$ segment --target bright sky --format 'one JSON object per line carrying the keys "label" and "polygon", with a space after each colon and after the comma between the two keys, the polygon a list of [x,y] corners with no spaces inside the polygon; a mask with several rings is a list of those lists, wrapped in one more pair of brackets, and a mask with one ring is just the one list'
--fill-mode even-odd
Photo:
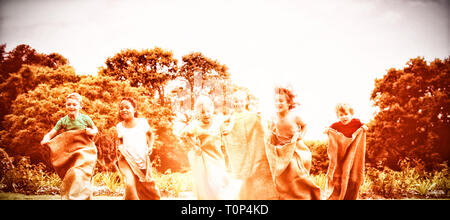
{"label": "bright sky", "polygon": [[95,74],[98,67],[103,66],[106,59],[125,49],[150,49],[156,46],[172,51],[180,63],[181,57],[191,52],[199,52],[228,66],[233,82],[246,87],[260,99],[260,108],[265,113],[273,109],[273,89],[276,84],[289,84],[297,92],[303,119],[308,122],[308,132],[305,139],[326,139],[321,130],[337,120],[333,109],[337,102],[346,101],[355,107],[355,116],[367,123],[373,116],[374,110],[369,98],[374,86],[374,80],[383,76],[389,68],[404,68],[408,59],[423,56],[428,62],[438,58],[443,59],[450,55],[449,40],[449,1],[445,0],[327,0],[265,0],[188,0],[64,0],[0,0],[0,43],[7,43],[7,52],[20,44],[27,44],[41,53],[58,53],[66,57],[79,74]]}

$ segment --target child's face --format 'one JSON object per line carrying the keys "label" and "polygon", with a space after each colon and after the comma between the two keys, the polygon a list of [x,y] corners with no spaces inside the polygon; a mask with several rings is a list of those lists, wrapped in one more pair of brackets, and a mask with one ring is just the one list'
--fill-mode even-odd
{"label": "child's face", "polygon": [[338,111],[337,116],[341,123],[345,125],[346,124],[347,124],[351,121],[353,116],[351,116],[353,115],[347,112],[339,112]]}
{"label": "child's face", "polygon": [[238,96],[234,98],[234,107],[237,112],[242,112],[245,106],[246,102],[245,103],[245,98],[240,96]]}
{"label": "child's face", "polygon": [[278,111],[279,112],[287,112],[289,110],[289,106],[285,95],[283,94],[277,94],[275,97],[275,104]]}
{"label": "child's face", "polygon": [[200,120],[204,123],[209,123],[211,118],[212,118],[213,113],[213,109],[212,108],[204,104],[200,106],[198,110],[197,115],[199,119]]}
{"label": "child's face", "polygon": [[129,119],[134,118],[135,112],[135,110],[133,106],[129,101],[125,100],[121,102],[119,106],[119,113],[122,119],[125,120]]}
{"label": "child's face", "polygon": [[77,115],[79,112],[81,108],[81,105],[79,101],[75,99],[70,98],[66,100],[66,104],[65,104],[68,114],[73,115]]}

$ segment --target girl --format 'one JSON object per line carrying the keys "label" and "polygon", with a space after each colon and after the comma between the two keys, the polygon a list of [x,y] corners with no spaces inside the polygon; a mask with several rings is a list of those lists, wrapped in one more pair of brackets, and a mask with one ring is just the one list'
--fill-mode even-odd
{"label": "girl", "polygon": [[125,179],[125,183],[126,185],[124,199],[127,200],[160,200],[160,195],[159,191],[151,177],[151,163],[149,157],[152,151],[153,141],[154,141],[150,126],[145,118],[137,118],[138,114],[136,110],[137,108],[137,102],[132,98],[126,97],[121,100],[119,107],[119,118],[121,121],[116,126],[118,140],[119,140],[118,152],[119,157],[118,162],[119,169]]}
{"label": "girl", "polygon": [[218,120],[213,118],[214,106],[211,100],[205,96],[200,96],[195,103],[194,109],[195,119],[188,124],[181,132],[181,135],[187,138],[194,147],[188,154],[188,156],[193,176],[195,189],[198,199],[203,200],[235,199],[240,188],[240,181],[231,181],[226,171],[225,159],[221,149],[220,128],[221,124]]}
{"label": "girl", "polygon": [[311,153],[307,146],[303,143],[303,137],[306,131],[306,125],[295,110],[296,104],[294,101],[295,96],[288,88],[275,88],[275,99],[277,112],[273,119],[269,122],[269,130],[267,150],[267,154],[275,186],[278,192],[280,199],[320,199],[320,188],[314,184],[309,174],[311,163]]}

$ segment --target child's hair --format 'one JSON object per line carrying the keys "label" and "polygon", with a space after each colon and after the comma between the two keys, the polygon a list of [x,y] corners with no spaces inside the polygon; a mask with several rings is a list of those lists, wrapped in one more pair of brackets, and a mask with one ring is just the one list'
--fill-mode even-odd
{"label": "child's hair", "polygon": [[296,98],[295,94],[289,89],[284,87],[276,87],[275,90],[275,94],[285,95],[286,99],[288,103],[288,108],[289,110],[293,109],[300,104],[296,102],[295,103],[295,98]]}
{"label": "child's hair", "polygon": [[342,113],[346,114],[350,113],[352,116],[354,113],[354,111],[352,107],[347,103],[339,103],[335,106],[335,110],[336,114]]}
{"label": "child's hair", "polygon": [[[137,105],[137,101],[134,98],[130,97],[124,97],[120,100],[119,104],[119,106],[122,101],[128,101],[133,107],[135,111],[134,116],[134,117],[138,117]],[[118,117],[121,122],[123,120],[120,114],[120,109],[119,112]]]}
{"label": "child's hair", "polygon": [[203,106],[209,108],[211,108],[213,112],[214,110],[214,104],[211,99],[207,96],[202,95],[197,98],[197,99],[194,106],[194,110],[195,112],[199,112],[200,111],[200,107]]}
{"label": "child's hair", "polygon": [[70,94],[66,96],[66,103],[68,99],[73,99],[77,100],[80,104],[81,106],[82,104],[82,98],[80,94],[78,93],[70,93]]}

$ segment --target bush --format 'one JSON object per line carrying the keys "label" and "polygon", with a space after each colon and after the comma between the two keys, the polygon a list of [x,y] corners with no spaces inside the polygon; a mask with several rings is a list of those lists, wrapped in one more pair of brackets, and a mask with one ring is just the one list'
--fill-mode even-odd
{"label": "bush", "polygon": [[[369,191],[375,194],[388,198],[420,197],[439,197],[450,198],[450,176],[448,173],[448,167],[439,171],[429,172],[424,171],[411,166],[403,161],[399,162],[403,168],[399,171],[395,171],[387,167],[382,170],[371,167],[366,167],[366,181],[371,186]],[[436,195],[430,195],[433,191]]]}
{"label": "bush", "polygon": [[329,160],[327,152],[328,145],[327,141],[305,141],[305,143],[309,148],[312,154],[312,165],[310,173],[313,174],[322,174],[327,172]]}
{"label": "bush", "polygon": [[181,192],[191,191],[194,189],[193,184],[191,172],[181,173],[175,172],[177,173],[172,173],[168,169],[164,174],[153,171],[152,176],[154,179],[158,188],[163,196],[169,196],[178,197]]}
{"label": "bush", "polygon": [[6,191],[19,193],[30,194],[36,194],[43,186],[50,187],[59,187],[61,184],[61,179],[54,173],[50,173],[45,169],[45,165],[41,163],[35,164],[30,164],[30,160],[29,157],[18,157],[15,166],[12,168],[7,170],[4,176],[0,179],[0,183],[5,185]]}

